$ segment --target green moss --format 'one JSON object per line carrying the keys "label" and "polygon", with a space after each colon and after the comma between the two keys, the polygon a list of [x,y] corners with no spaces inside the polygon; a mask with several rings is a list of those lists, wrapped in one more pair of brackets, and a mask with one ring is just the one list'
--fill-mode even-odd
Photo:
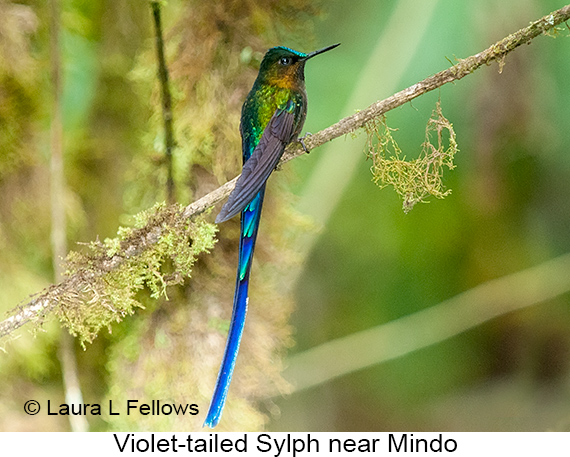
{"label": "green moss", "polygon": [[[442,181],[444,166],[451,170],[455,167],[453,161],[458,148],[453,126],[443,115],[439,101],[426,126],[426,138],[421,151],[417,159],[407,161],[391,133],[396,130],[387,126],[385,117],[372,121],[365,126],[368,137],[368,155],[372,158],[373,164],[371,168],[374,182],[382,188],[391,184],[403,200],[403,209],[407,214],[417,202],[425,202],[430,195],[442,199],[452,191],[445,188]],[[435,133],[436,139],[436,145],[433,141]]]}
{"label": "green moss", "polygon": [[216,227],[201,220],[193,221],[180,217],[183,209],[180,205],[167,206],[158,203],[150,210],[139,213],[135,218],[135,228],[119,228],[117,237],[89,243],[85,252],[71,252],[67,258],[67,276],[79,276],[86,284],[80,294],[69,294],[63,298],[57,313],[64,324],[69,327],[71,333],[80,337],[82,342],[92,341],[102,327],[107,327],[113,322],[118,322],[138,308],[144,307],[137,297],[139,291],[146,289],[154,299],[167,295],[167,286],[182,283],[185,277],[190,276],[195,260],[200,253],[209,251],[215,243]]}

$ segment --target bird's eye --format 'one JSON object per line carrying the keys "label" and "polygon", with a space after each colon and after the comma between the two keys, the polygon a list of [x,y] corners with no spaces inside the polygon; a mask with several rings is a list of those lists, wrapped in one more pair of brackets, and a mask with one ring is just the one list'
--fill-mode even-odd
{"label": "bird's eye", "polygon": [[290,65],[292,63],[292,59],[289,57],[282,57],[279,61],[280,64],[284,66]]}

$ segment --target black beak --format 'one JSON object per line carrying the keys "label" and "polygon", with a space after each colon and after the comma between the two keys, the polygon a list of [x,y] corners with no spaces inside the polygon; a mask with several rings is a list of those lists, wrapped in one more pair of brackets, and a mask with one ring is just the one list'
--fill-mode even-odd
{"label": "black beak", "polygon": [[341,43],[336,43],[338,44],[331,45],[327,47],[321,49],[310,53],[305,56],[303,60],[307,60],[315,56],[325,52],[333,49],[339,46],[340,44]]}

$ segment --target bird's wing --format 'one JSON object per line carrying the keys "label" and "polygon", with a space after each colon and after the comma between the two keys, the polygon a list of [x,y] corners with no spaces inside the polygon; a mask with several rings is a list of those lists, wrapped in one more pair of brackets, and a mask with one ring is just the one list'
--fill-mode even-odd
{"label": "bird's wing", "polygon": [[242,173],[227,201],[216,218],[216,223],[224,222],[242,211],[259,191],[277,165],[287,145],[293,138],[295,131],[295,116],[293,102],[290,101],[284,109],[277,109],[267,125],[258,144],[243,167]]}

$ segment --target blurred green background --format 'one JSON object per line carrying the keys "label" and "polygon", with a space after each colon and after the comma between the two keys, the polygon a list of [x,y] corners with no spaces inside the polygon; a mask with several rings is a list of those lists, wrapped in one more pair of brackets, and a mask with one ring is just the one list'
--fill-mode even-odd
{"label": "blurred green background", "polygon": [[[388,113],[387,122],[407,159],[416,156],[424,139],[426,124],[438,100],[455,129],[460,150],[454,171],[445,171],[444,184],[453,191],[447,198],[417,205],[407,215],[392,188],[379,189],[373,182],[365,152],[366,135],[342,137],[286,165],[273,185],[287,187],[284,198],[292,200],[299,233],[287,240],[299,258],[296,270],[283,277],[283,288],[294,295],[295,309],[290,318],[294,342],[285,361],[293,371],[301,353],[333,340],[360,332],[431,307],[489,281],[541,265],[570,251],[570,30],[562,25],[558,33],[539,37],[508,55],[500,72],[497,62]],[[380,431],[397,430],[516,431],[569,430],[570,420],[570,293],[562,291],[520,311],[502,312],[503,297],[497,298],[496,318],[440,342],[386,362],[367,367],[289,395],[263,399],[259,407],[269,418],[266,428],[277,431]],[[139,151],[160,137],[160,122],[149,122],[158,110],[154,82],[152,27],[146,2],[63,1],[62,33],[66,190],[69,241],[73,242],[113,236],[126,214],[145,207],[153,192],[131,187],[141,166],[135,164]],[[320,13],[305,12],[302,22],[312,24],[305,32],[286,27],[274,35],[261,27],[254,52],[280,43],[306,52],[339,41],[343,46],[310,62],[305,73],[310,108],[304,131],[316,132],[344,117],[480,51],[566,3],[553,0],[458,1],[454,0],[333,0],[316,4]],[[48,7],[41,2],[12,3],[0,0],[0,26],[10,45],[3,43],[0,67],[0,311],[5,312],[52,282],[48,190],[50,99]],[[58,324],[51,320],[33,334],[25,330],[0,353],[0,430],[67,430],[65,417],[42,422],[24,415],[20,407],[28,398],[63,398],[57,350]],[[77,353],[82,385],[93,402],[114,389],[106,363],[115,340],[105,336]],[[167,39],[177,41],[182,27],[175,12],[201,2],[166,2],[164,10]],[[357,360],[375,348],[354,346],[345,348]],[[220,2],[221,7],[239,8],[239,2]],[[228,127],[237,132],[236,109]],[[113,429],[103,422],[91,424],[95,429]],[[570,270],[558,269],[557,277],[569,277]],[[264,281],[254,268],[252,280]],[[322,365],[335,365],[334,355]],[[120,335],[123,322],[112,329]],[[244,83],[251,85],[253,69]],[[271,224],[288,224],[286,218]],[[253,293],[249,307],[256,307]]]}

